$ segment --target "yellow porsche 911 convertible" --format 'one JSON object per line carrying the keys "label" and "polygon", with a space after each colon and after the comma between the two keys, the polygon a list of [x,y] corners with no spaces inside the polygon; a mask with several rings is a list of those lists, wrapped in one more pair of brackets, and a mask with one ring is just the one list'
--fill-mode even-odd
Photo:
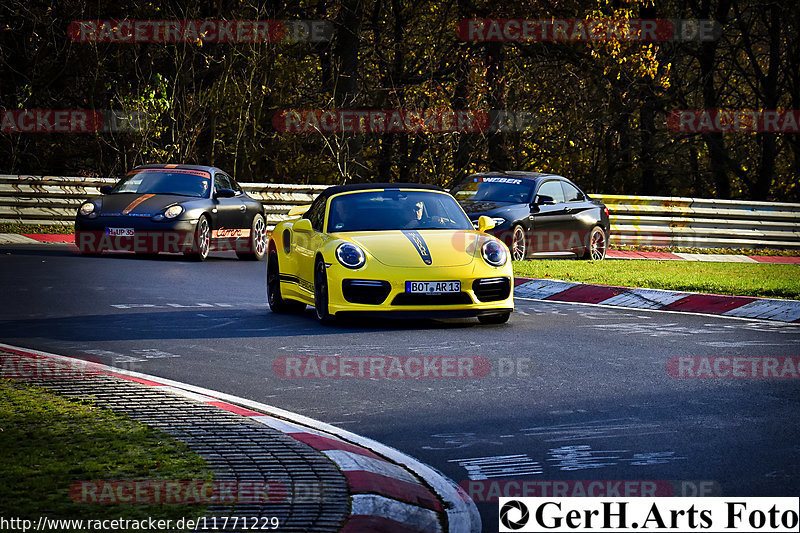
{"label": "yellow porsche 911 convertible", "polygon": [[483,232],[495,224],[490,217],[480,217],[476,230],[458,203],[450,194],[435,186],[403,184],[361,184],[329,187],[309,205],[290,210],[290,219],[279,223],[272,232],[268,245],[267,278],[268,303],[273,312],[298,312],[313,304],[320,322],[330,323],[340,315],[385,313],[394,317],[424,317],[443,318],[476,317],[483,323],[498,324],[506,322],[513,310],[513,275],[508,249],[500,240]]}

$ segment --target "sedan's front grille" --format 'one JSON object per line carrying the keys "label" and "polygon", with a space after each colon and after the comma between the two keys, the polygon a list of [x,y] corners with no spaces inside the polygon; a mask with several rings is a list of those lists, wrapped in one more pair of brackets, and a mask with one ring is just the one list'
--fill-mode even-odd
{"label": "sedan's front grille", "polygon": [[473,282],[473,290],[477,298],[482,302],[486,302],[504,300],[510,295],[511,287],[510,279],[506,277],[498,277],[496,278],[486,278],[478,279]]}
{"label": "sedan's front grille", "polygon": [[449,305],[470,304],[474,303],[467,292],[460,292],[458,293],[428,294],[406,293],[401,293],[396,296],[392,302],[392,305],[404,306],[419,305]]}
{"label": "sedan's front grille", "polygon": [[363,304],[371,304],[375,305],[380,304],[386,299],[390,292],[391,286],[388,281],[374,280],[345,279],[342,283],[343,296],[349,302]]}

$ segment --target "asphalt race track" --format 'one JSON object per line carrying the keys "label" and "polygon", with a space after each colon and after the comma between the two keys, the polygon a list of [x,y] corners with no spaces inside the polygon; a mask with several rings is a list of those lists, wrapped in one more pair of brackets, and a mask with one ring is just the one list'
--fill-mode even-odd
{"label": "asphalt race track", "polygon": [[[383,442],[434,466],[456,482],[484,479],[470,488],[477,501],[502,487],[495,479],[529,481],[533,491],[585,489],[593,479],[612,481],[594,487],[624,488],[618,481],[652,481],[628,484],[628,493],[642,487],[669,486],[679,495],[791,496],[800,492],[800,379],[678,379],[667,375],[666,362],[675,356],[800,356],[800,325],[520,300],[508,325],[482,327],[475,319],[444,322],[359,322],[330,327],[318,325],[310,308],[304,315],[276,315],[267,310],[264,289],[266,263],[239,262],[233,254],[213,254],[206,263],[191,263],[176,255],[145,259],[125,254],[81,258],[64,245],[17,245],[0,248],[0,270],[5,304],[0,312],[0,340],[9,344],[80,357],[241,396],[307,415]],[[435,377],[414,379],[316,378],[301,368],[307,377],[286,378],[276,375],[274,361],[314,356],[405,356],[489,360],[493,371],[484,377]],[[497,531],[497,503],[478,503],[486,531]]]}

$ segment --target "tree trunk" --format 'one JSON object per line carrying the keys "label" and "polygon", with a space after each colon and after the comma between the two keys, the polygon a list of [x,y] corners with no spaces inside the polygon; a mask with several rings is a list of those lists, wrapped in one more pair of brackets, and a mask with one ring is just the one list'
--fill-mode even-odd
{"label": "tree trunk", "polygon": [[[486,44],[486,58],[487,70],[486,77],[488,88],[488,102],[491,110],[505,110],[505,94],[503,64],[504,60],[504,52],[502,43],[491,42]],[[488,159],[490,170],[506,170],[508,165],[508,159],[505,146],[505,134],[502,130],[489,133],[488,140]]]}
{"label": "tree trunk", "polygon": [[[337,110],[359,108],[358,68],[359,34],[361,22],[361,14],[363,7],[360,0],[345,0],[342,4],[335,22],[333,54],[333,60],[335,72],[334,83],[334,102]],[[344,178],[345,182],[364,182],[363,142],[358,135],[345,134],[342,144],[335,155],[338,159],[338,167],[345,172]]]}

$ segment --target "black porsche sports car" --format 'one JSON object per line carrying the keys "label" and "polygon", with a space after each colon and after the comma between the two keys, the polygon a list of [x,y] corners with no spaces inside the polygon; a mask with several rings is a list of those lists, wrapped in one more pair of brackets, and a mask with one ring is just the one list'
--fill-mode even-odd
{"label": "black porsche sports car", "polygon": [[132,251],[143,254],[152,254],[160,252],[181,252],[199,261],[205,260],[211,250],[235,250],[239,259],[262,260],[266,249],[266,221],[263,206],[256,200],[248,196],[228,174],[216,167],[170,164],[153,164],[135,168],[116,184],[102,187],[102,196],[89,199],[78,208],[75,224],[75,241],[81,253],[95,255],[107,250]]}
{"label": "black porsche sports car", "polygon": [[607,207],[599,201],[592,199],[571,181],[561,176],[531,172],[508,171],[482,173],[469,176],[451,190],[475,225],[482,214],[493,218],[496,226],[488,232],[503,240],[510,249],[514,260],[522,260],[535,257],[577,257],[601,261],[605,256],[610,231],[609,214]]}

